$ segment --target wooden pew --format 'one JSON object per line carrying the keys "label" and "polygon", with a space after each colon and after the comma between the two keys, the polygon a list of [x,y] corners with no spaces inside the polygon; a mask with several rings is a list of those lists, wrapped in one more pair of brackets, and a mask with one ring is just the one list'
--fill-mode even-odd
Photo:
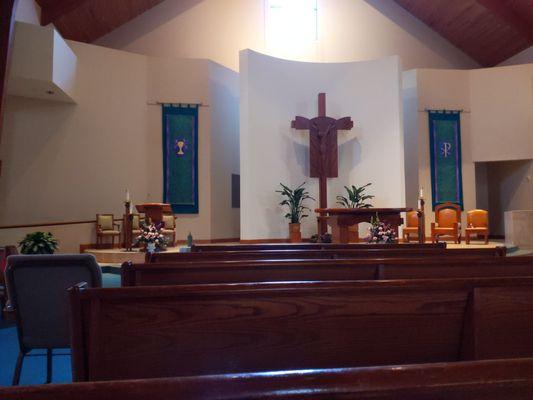
{"label": "wooden pew", "polygon": [[[317,282],[164,286],[98,289],[75,287],[70,290],[72,333],[73,380],[84,381],[147,378],[280,370],[348,367],[471,360],[489,352],[484,344],[497,342],[499,347],[489,351],[502,358],[520,348],[520,357],[533,357],[533,316],[530,308],[533,303],[533,277],[508,278],[504,277],[437,280]],[[484,303],[475,303],[479,289],[494,287],[511,296],[519,287],[522,292],[520,310],[509,319],[513,323],[518,315],[522,321],[521,332],[508,332],[506,338],[511,342],[500,342],[490,336],[508,328],[508,320],[501,310],[506,308],[490,291],[483,291]],[[479,332],[479,321],[491,321],[492,331]]]}
{"label": "wooden pew", "polygon": [[123,264],[121,268],[122,286],[135,286],[189,284],[232,283],[331,280],[420,279],[513,276],[533,276],[533,257],[488,257],[479,258],[433,257],[434,258],[370,259],[323,260],[284,260],[276,261],[254,260],[224,261],[199,261],[172,263],[136,264],[129,262]]}
{"label": "wooden pew", "polygon": [[262,259],[280,260],[283,259],[334,259],[357,258],[409,257],[411,258],[437,256],[459,257],[506,256],[506,247],[487,248],[457,249],[431,248],[412,248],[400,246],[399,247],[380,249],[364,248],[360,249],[314,250],[271,250],[237,251],[190,252],[186,253],[169,252],[146,253],[146,262],[170,262],[204,260],[239,260]]}
{"label": "wooden pew", "polygon": [[361,368],[292,371],[169,378],[99,382],[87,382],[70,384],[12,387],[0,388],[0,398],[7,400],[115,400],[119,399],[138,400],[215,400],[286,399],[313,400],[328,399],[387,400],[433,400],[437,399],[458,400],[530,400],[533,396],[533,358],[459,362]]}
{"label": "wooden pew", "polygon": [[323,250],[327,249],[331,250],[346,249],[387,249],[400,247],[415,248],[424,248],[428,249],[433,248],[446,248],[447,242],[439,242],[437,243],[426,243],[422,244],[416,243],[402,243],[390,244],[368,243],[352,243],[348,244],[330,243],[299,243],[295,244],[287,243],[244,244],[214,245],[201,245],[193,244],[191,247],[191,252],[233,251],[245,251],[268,250]]}

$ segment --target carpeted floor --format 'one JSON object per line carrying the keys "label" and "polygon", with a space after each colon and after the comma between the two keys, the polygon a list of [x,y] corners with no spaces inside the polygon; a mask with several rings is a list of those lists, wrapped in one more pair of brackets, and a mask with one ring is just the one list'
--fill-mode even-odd
{"label": "carpeted floor", "polygon": [[[12,322],[0,321],[0,386],[4,386],[11,385],[15,363],[18,353],[18,341],[16,328]],[[37,355],[46,353],[43,351],[36,351],[29,354],[35,354],[36,356],[25,357],[20,382],[21,385],[41,384],[45,382],[46,376],[46,357]],[[54,356],[53,361],[53,383],[60,383],[71,382],[71,378],[70,355]],[[120,276],[115,274],[107,273],[103,273],[103,287],[116,287],[120,286]],[[54,354],[69,354],[69,349],[54,350]]]}

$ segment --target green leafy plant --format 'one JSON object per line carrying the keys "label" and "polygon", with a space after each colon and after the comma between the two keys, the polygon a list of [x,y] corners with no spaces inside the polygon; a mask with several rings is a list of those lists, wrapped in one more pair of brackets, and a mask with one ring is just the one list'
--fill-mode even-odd
{"label": "green leafy plant", "polygon": [[300,223],[301,219],[309,215],[304,213],[311,210],[309,208],[303,205],[303,201],[310,199],[314,201],[315,199],[311,197],[307,191],[304,186],[306,182],[304,182],[296,188],[292,189],[285,185],[281,183],[280,184],[282,188],[281,190],[276,190],[276,192],[286,197],[286,198],[278,204],[288,207],[289,211],[285,216],[288,219],[293,223]]}
{"label": "green leafy plant", "polygon": [[369,203],[364,202],[375,197],[373,195],[369,195],[364,193],[367,187],[371,185],[371,183],[367,183],[367,184],[359,187],[352,185],[350,186],[352,187],[344,186],[347,192],[348,197],[342,196],[337,196],[337,203],[347,208],[369,208],[373,206]]}
{"label": "green leafy plant", "polygon": [[22,254],[53,254],[58,248],[58,240],[53,237],[52,233],[48,232],[48,233],[37,231],[26,235],[19,243],[20,250]]}

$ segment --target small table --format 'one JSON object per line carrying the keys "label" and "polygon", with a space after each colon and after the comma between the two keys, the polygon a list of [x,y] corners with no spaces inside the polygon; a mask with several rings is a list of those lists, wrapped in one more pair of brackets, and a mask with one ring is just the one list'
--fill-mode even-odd
{"label": "small table", "polygon": [[355,225],[364,222],[371,222],[372,218],[375,218],[377,213],[379,219],[390,224],[395,230],[398,238],[398,227],[404,223],[400,213],[412,211],[412,208],[319,208],[314,211],[319,214],[319,218],[326,219],[327,223],[332,227],[332,243],[349,243],[349,226]]}

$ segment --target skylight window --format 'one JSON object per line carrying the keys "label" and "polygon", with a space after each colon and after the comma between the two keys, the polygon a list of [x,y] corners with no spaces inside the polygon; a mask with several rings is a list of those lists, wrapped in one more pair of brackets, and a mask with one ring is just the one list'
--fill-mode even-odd
{"label": "skylight window", "polygon": [[299,45],[307,45],[318,40],[318,0],[266,0],[266,41],[269,48],[283,47]]}

